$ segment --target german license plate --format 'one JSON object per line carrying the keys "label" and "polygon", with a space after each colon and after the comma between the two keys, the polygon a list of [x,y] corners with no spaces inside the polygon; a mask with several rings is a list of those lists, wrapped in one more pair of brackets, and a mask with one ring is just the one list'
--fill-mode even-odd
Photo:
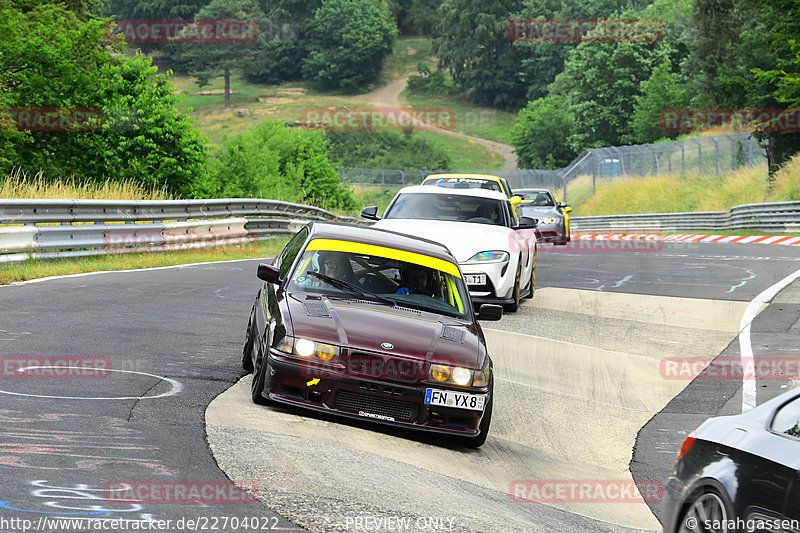
{"label": "german license plate", "polygon": [[482,395],[451,391],[427,388],[425,398],[425,404],[442,406],[480,411],[483,410],[487,395]]}
{"label": "german license plate", "polygon": [[464,277],[465,283],[468,285],[486,285],[486,274],[465,274]]}

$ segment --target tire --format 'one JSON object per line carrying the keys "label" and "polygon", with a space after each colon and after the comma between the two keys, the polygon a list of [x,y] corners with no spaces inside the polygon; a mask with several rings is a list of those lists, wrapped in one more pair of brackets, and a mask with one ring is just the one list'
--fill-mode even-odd
{"label": "tire", "polygon": [[485,409],[484,415],[479,426],[480,431],[478,435],[474,437],[465,438],[460,442],[465,446],[475,448],[481,447],[486,441],[491,423],[492,414],[493,394],[490,394],[490,398],[488,404]]}
{"label": "tire", "polygon": [[[713,533],[733,533],[737,530],[726,527],[733,519],[732,507],[723,496],[719,495],[716,491],[708,489],[695,495],[686,505],[685,511],[682,513],[679,525],[678,533],[704,532]],[[717,529],[708,529],[703,526],[705,520],[715,521],[723,527]],[[692,529],[687,525],[687,520],[697,525]]]}
{"label": "tire", "polygon": [[518,310],[520,302],[520,284],[521,264],[518,264],[513,292],[513,302],[509,304],[505,304],[505,309],[510,312],[515,312]]}
{"label": "tire", "polygon": [[267,369],[267,365],[265,359],[260,352],[260,348],[259,346],[256,359],[251,386],[251,398],[253,402],[259,405],[272,405],[271,401],[263,397],[262,393],[265,387]]}
{"label": "tire", "polygon": [[529,284],[530,289],[529,293],[524,297],[528,299],[533,298],[536,286],[536,265],[538,253],[535,253],[534,255],[532,268],[531,273],[530,286]]}
{"label": "tire", "polygon": [[252,312],[247,326],[245,342],[243,347],[242,362],[242,368],[247,372],[253,372],[254,368],[253,363],[252,352],[255,339],[252,331],[253,323],[253,314]]}

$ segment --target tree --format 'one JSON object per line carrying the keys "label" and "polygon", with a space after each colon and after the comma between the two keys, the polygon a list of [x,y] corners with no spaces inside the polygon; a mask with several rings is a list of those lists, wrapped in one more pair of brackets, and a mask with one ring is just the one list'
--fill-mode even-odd
{"label": "tree", "polygon": [[101,132],[104,150],[91,171],[95,175],[104,175],[114,180],[128,180],[166,188],[179,196],[192,197],[198,194],[198,181],[204,175],[207,156],[206,142],[190,118],[176,109],[177,98],[167,75],[158,75],[149,58],[139,53],[134,57],[106,66],[103,70],[104,86],[99,95],[102,99],[103,124]]}
{"label": "tree", "polygon": [[[247,66],[258,54],[257,28],[251,28],[250,34],[243,34],[236,38],[222,39],[211,39],[207,42],[184,43],[179,58],[190,65],[188,72],[198,79],[198,84],[202,87],[208,84],[211,79],[221,74],[224,78],[224,109],[230,108],[230,80],[232,71]],[[176,40],[186,39],[196,34],[202,34],[198,21],[228,21],[233,20],[250,21],[256,24],[265,22],[265,16],[254,0],[211,0],[211,2],[197,13],[194,19],[197,26],[186,26]]]}
{"label": "tree", "polygon": [[354,89],[362,85],[376,80],[381,70],[384,58],[391,53],[398,31],[395,23],[387,7],[372,0],[324,0],[314,16],[314,32],[309,36],[308,55],[303,63],[302,71],[305,76],[324,88]]}
{"label": "tree", "polygon": [[508,30],[510,14],[521,10],[521,0],[444,0],[439,10],[440,18],[436,31],[438,36],[434,41],[434,52],[439,59],[439,67],[450,69],[453,79],[465,92],[467,98],[478,104],[507,109],[517,109],[526,103],[526,90],[524,81],[519,71],[523,52],[513,46]]}
{"label": "tree", "polygon": [[308,55],[308,39],[316,30],[314,26],[314,14],[321,4],[321,0],[271,0],[264,9],[268,24],[286,25],[288,31],[282,32],[277,36],[262,32],[260,36],[260,52],[244,72],[245,79],[249,82],[271,84],[302,79],[302,66],[304,58]]}
{"label": "tree", "polygon": [[655,68],[649,78],[640,84],[641,95],[635,101],[633,114],[630,122],[632,133],[627,140],[632,143],[649,143],[665,137],[675,138],[679,132],[666,132],[662,126],[662,115],[665,110],[684,108],[687,104],[687,95],[685,89],[677,85],[676,76],[671,70],[670,62],[665,62]]}
{"label": "tree", "polygon": [[0,56],[6,66],[1,83],[8,89],[0,95],[5,109],[21,109],[32,115],[48,110],[57,110],[57,116],[66,117],[72,112],[92,115],[96,120],[87,123],[88,128],[63,127],[60,122],[46,132],[24,127],[19,131],[0,131],[0,147],[6,160],[0,172],[7,172],[12,167],[21,167],[23,171],[34,174],[41,170],[47,178],[75,176],[79,179],[130,179],[140,183],[166,185],[173,193],[191,195],[193,181],[202,176],[206,154],[204,141],[188,119],[174,108],[176,98],[164,76],[157,75],[149,60],[141,56],[127,58],[121,53],[123,42],[107,40],[105,20],[79,20],[74,13],[57,4],[37,6],[26,13],[0,4]]}
{"label": "tree", "polygon": [[568,144],[568,140],[573,133],[574,119],[561,96],[552,95],[531,102],[518,114],[511,133],[520,168],[545,169],[554,169],[566,166],[578,155]]}
{"label": "tree", "polygon": [[[538,41],[528,42],[521,40],[514,44],[521,55],[520,72],[526,88],[526,99],[533,100],[546,96],[550,85],[564,68],[564,64],[570,52],[579,42],[556,42]],[[637,0],[633,2],[626,0],[522,0],[522,9],[509,18],[514,19],[588,19],[607,18],[627,8],[645,7],[647,0]]]}
{"label": "tree", "polygon": [[437,22],[437,10],[443,0],[391,0],[387,3],[392,14],[397,21],[398,28],[401,34],[412,36],[431,35]]}
{"label": "tree", "polygon": [[572,50],[566,63],[564,72],[558,76],[554,85],[554,93],[563,95],[565,102],[574,113],[575,127],[569,141],[571,148],[577,152],[591,147],[622,145],[633,133],[630,122],[636,100],[640,94],[641,83],[650,77],[653,67],[664,62],[668,56],[669,46],[662,43],[620,42],[598,42],[584,41]]}
{"label": "tree", "polygon": [[[754,0],[755,5],[760,7],[766,24],[766,33],[770,46],[770,51],[775,60],[773,67],[754,68],[753,71],[757,79],[772,89],[771,96],[778,102],[779,106],[797,110],[800,106],[800,6],[793,0]],[[800,150],[800,132],[766,132],[759,135],[766,143],[771,187],[776,172],[780,166]]]}

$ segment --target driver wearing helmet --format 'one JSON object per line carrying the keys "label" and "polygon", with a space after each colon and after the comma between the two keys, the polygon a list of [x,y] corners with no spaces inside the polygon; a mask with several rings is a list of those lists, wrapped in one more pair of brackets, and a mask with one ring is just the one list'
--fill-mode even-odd
{"label": "driver wearing helmet", "polygon": [[428,269],[424,267],[416,265],[412,265],[402,269],[401,276],[401,285],[396,292],[398,294],[422,294],[433,297],[434,293],[429,284],[430,278]]}

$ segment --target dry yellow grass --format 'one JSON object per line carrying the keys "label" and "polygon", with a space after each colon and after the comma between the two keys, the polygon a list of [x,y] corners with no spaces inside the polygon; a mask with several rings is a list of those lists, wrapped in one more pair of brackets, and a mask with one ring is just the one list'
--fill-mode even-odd
{"label": "dry yellow grass", "polygon": [[135,183],[127,181],[123,182],[85,182],[77,181],[73,178],[52,180],[45,179],[41,171],[32,177],[16,168],[12,173],[0,180],[0,198],[13,199],[102,199],[106,200],[119,199],[160,200],[173,199],[172,195],[162,188],[147,188]]}
{"label": "dry yellow grass", "polygon": [[581,197],[591,190],[591,178],[570,185],[577,193],[569,199],[575,208],[575,215],[585,215],[627,214],[726,210],[736,205],[752,203],[795,200],[800,200],[800,154],[785,165],[776,175],[774,185],[770,191],[766,168],[762,166],[754,168],[746,167],[729,174],[720,176],[699,176],[695,175],[631,177],[621,178],[611,181],[598,181],[595,194],[586,196],[583,202]]}
{"label": "dry yellow grass", "polygon": [[793,158],[782,167],[776,174],[773,189],[770,198],[771,201],[783,201],[796,200],[800,199],[800,155]]}

